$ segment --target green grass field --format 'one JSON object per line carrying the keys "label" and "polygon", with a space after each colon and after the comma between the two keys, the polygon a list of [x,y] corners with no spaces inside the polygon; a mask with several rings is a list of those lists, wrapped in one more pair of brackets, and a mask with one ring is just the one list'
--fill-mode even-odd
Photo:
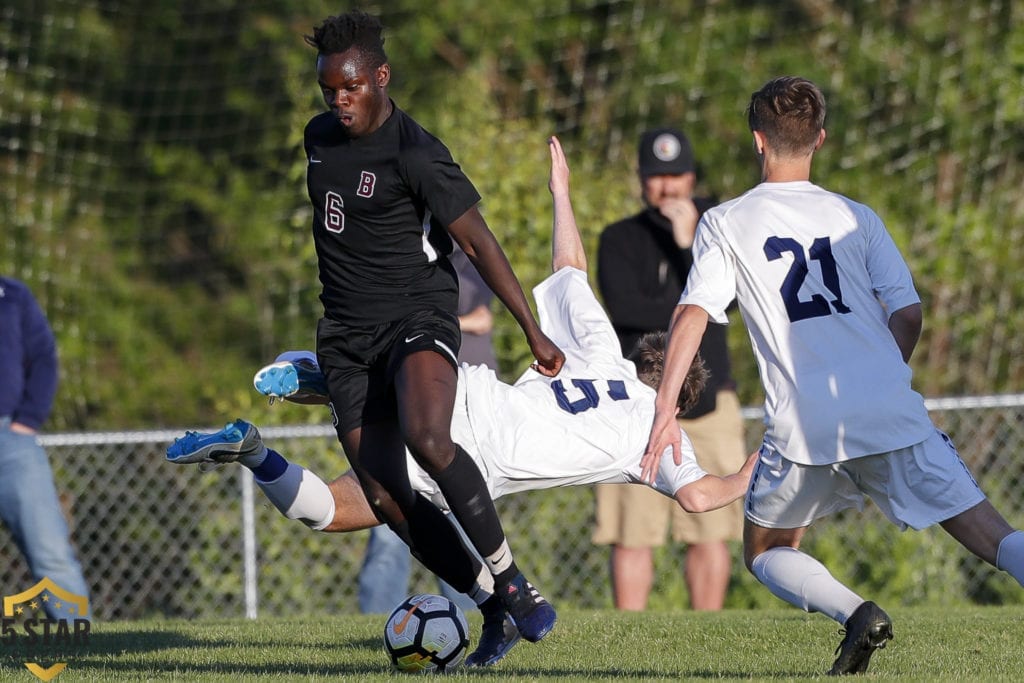
{"label": "green grass field", "polygon": [[[611,611],[562,611],[555,631],[539,644],[520,643],[499,665],[488,669],[459,670],[448,679],[519,681],[631,679],[638,680],[796,680],[822,678],[840,638],[835,623],[820,615],[807,615],[793,608],[772,610],[729,610],[718,613],[669,612],[622,614]],[[56,646],[30,645],[27,636],[3,640],[0,649],[0,681],[39,681],[24,665],[27,660],[45,666],[64,661],[68,666],[55,680],[65,683],[76,681],[375,681],[407,677],[391,670],[381,644],[382,616],[350,616],[293,620],[159,621],[96,623],[86,646],[60,651]],[[895,638],[888,648],[876,654],[866,677],[871,680],[934,681],[1020,681],[1024,675],[1024,609],[1017,607],[977,608],[897,608],[889,610],[894,622]],[[478,634],[479,616],[471,615],[471,633]]]}

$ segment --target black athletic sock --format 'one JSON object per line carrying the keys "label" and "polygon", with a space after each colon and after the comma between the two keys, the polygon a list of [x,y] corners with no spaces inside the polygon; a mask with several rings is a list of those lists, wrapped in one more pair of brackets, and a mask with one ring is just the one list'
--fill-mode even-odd
{"label": "black athletic sock", "polygon": [[412,553],[425,567],[459,591],[472,596],[479,586],[478,577],[483,568],[480,562],[463,544],[461,537],[442,511],[421,495],[416,493],[412,508],[405,521],[391,527],[409,547]]}
{"label": "black athletic sock", "polygon": [[433,476],[457,521],[493,575],[496,586],[506,586],[519,572],[509,548],[493,501],[477,465],[461,446],[455,443],[455,457],[449,466]]}
{"label": "black athletic sock", "polygon": [[478,606],[484,618],[485,624],[491,622],[503,622],[506,614],[506,611],[503,603],[498,595],[494,594]]}

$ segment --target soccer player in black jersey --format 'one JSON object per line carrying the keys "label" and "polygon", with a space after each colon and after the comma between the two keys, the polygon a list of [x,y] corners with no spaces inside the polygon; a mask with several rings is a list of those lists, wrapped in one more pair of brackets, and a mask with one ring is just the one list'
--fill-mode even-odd
{"label": "soccer player in black jersey", "polygon": [[[481,473],[469,455],[449,435],[456,390],[456,356],[461,339],[457,318],[457,277],[446,257],[455,239],[521,326],[537,361],[533,367],[548,377],[558,374],[565,355],[540,329],[506,257],[477,208],[480,196],[442,143],[397,107],[387,94],[391,71],[383,47],[382,26],[377,18],[355,11],[325,19],[305,41],[317,49],[316,74],[328,111],[311,118],[304,131],[308,190],[313,209],[313,229],[325,313],[317,328],[317,357],[326,378],[338,437],[376,515],[399,534],[423,564],[453,586],[474,598],[484,614],[484,633],[468,664],[487,664],[500,658],[520,635],[533,642],[543,638],[555,624],[555,612],[517,568]],[[411,487],[405,462],[406,445],[419,465],[435,480],[488,570],[467,550],[441,510]]]}

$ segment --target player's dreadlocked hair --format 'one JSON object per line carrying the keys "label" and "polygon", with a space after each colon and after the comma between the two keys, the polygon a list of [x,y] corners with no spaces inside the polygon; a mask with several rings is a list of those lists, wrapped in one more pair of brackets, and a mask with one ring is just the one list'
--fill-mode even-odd
{"label": "player's dreadlocked hair", "polygon": [[801,156],[812,152],[824,125],[826,106],[824,97],[818,87],[810,81],[799,77],[787,76],[773,79],[752,95],[747,111],[749,130],[762,132],[779,153],[786,155]]}
{"label": "player's dreadlocked hair", "polygon": [[[664,370],[665,332],[645,333],[637,342],[627,358],[636,364],[638,378],[645,384],[655,389],[660,386]],[[694,358],[680,391],[677,403],[680,413],[685,413],[695,405],[710,376],[702,358],[698,353]]]}
{"label": "player's dreadlocked hair", "polygon": [[328,55],[342,53],[353,47],[358,47],[363,54],[373,57],[370,68],[377,68],[388,61],[383,46],[384,40],[382,36],[383,27],[379,19],[361,11],[355,10],[345,14],[327,17],[319,26],[314,27],[313,35],[304,35],[305,42],[318,50],[319,55]]}

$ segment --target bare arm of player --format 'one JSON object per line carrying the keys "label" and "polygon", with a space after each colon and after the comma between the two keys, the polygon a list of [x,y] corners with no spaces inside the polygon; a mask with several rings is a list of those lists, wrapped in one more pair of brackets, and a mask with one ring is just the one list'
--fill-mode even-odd
{"label": "bare arm of player", "polygon": [[703,308],[691,305],[677,305],[670,324],[665,355],[665,367],[655,401],[655,415],[646,450],[641,460],[641,477],[644,482],[653,483],[661,456],[667,447],[672,446],[674,463],[681,464],[680,433],[676,422],[678,395],[695,356],[708,322],[708,314]]}
{"label": "bare arm of player", "polygon": [[747,459],[743,466],[735,473],[726,476],[708,475],[677,490],[674,497],[683,509],[692,513],[704,512],[720,508],[742,497],[745,493],[758,458],[759,451],[755,451]]}
{"label": "bare arm of player", "polygon": [[920,304],[912,304],[896,311],[889,317],[888,326],[896,341],[905,362],[909,362],[920,336],[923,323],[922,308]]}
{"label": "bare arm of player", "polygon": [[461,247],[489,287],[515,318],[524,332],[536,361],[532,367],[546,376],[556,376],[565,362],[564,354],[541,330],[528,304],[524,293],[504,253],[476,206],[473,206],[448,226],[448,231]]}
{"label": "bare arm of player", "polygon": [[551,167],[548,187],[553,199],[552,269],[556,273],[560,268],[571,267],[586,272],[588,267],[586,255],[575,218],[569,191],[569,168],[560,141],[553,135],[549,140],[549,148],[551,159]]}
{"label": "bare arm of player", "polygon": [[326,527],[320,530],[326,532],[350,532],[370,528],[381,523],[374,515],[371,508],[355,475],[354,471],[350,470],[331,482],[329,488],[333,496],[335,504],[335,512],[333,521]]}

